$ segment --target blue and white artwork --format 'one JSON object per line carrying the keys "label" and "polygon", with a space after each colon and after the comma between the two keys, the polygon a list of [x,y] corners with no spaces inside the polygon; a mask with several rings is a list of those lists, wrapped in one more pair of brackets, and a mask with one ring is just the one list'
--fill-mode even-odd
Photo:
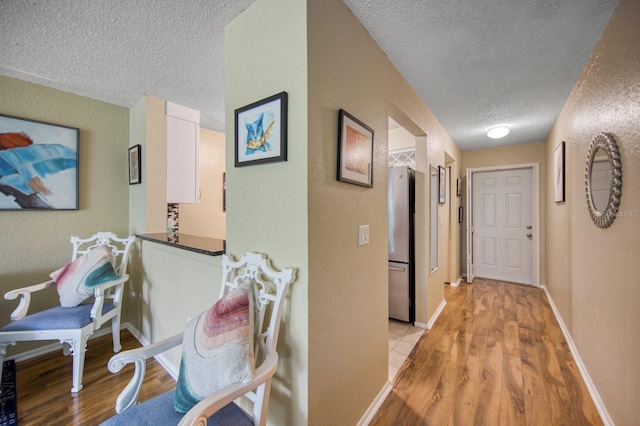
{"label": "blue and white artwork", "polygon": [[8,116],[0,115],[0,210],[76,210],[78,206],[78,129]]}
{"label": "blue and white artwork", "polygon": [[286,91],[243,108],[236,111],[236,166],[273,161],[286,161],[286,104],[287,100]]}

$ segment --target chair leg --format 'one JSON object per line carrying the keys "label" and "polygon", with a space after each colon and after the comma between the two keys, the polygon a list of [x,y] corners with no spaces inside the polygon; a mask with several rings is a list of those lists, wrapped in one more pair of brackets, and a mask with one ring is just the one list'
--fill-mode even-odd
{"label": "chair leg", "polygon": [[76,393],[80,391],[83,387],[82,382],[86,348],[87,341],[89,336],[83,336],[73,341],[72,349],[73,353],[73,386],[70,393]]}
{"label": "chair leg", "polygon": [[262,426],[266,426],[267,408],[269,402],[270,394],[271,382],[271,378],[261,385],[256,389],[256,396],[253,409],[254,411],[253,415],[254,421],[258,420],[257,425]]}
{"label": "chair leg", "polygon": [[113,344],[114,352],[117,353],[121,350],[122,346],[121,347],[120,336],[120,322],[118,317],[114,317],[112,321],[112,330]]}

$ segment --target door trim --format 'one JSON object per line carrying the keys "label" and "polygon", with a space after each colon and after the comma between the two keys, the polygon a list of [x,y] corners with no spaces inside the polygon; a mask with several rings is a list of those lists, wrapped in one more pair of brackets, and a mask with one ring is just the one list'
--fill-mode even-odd
{"label": "door trim", "polygon": [[[479,172],[498,171],[518,169],[532,169],[532,214],[534,226],[533,235],[533,245],[532,250],[533,254],[532,265],[532,285],[540,288],[540,202],[539,167],[539,163],[529,163],[524,164],[502,166],[475,168],[467,169],[467,223],[466,227],[467,243],[467,265],[473,265],[473,237],[472,226],[473,196],[473,174]],[[473,279],[472,272],[467,269],[467,277]],[[470,282],[468,278],[467,282]]]}

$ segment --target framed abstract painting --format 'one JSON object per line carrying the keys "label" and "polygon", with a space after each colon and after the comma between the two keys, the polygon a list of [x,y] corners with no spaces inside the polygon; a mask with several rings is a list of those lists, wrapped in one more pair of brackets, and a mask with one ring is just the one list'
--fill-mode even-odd
{"label": "framed abstract painting", "polygon": [[78,210],[78,147],[79,129],[55,124],[4,115],[0,115],[0,210]]}
{"label": "framed abstract painting", "polygon": [[339,114],[338,149],[338,180],[371,188],[373,184],[373,150],[374,130],[345,111],[340,108]]}

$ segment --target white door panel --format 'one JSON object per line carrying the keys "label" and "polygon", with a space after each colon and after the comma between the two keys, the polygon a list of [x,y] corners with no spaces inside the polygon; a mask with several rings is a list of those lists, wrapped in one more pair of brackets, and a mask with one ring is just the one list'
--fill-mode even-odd
{"label": "white door panel", "polygon": [[525,284],[533,284],[533,210],[532,169],[524,168],[522,169],[498,170],[472,173],[473,204],[472,211],[474,234],[475,276]]}
{"label": "white door panel", "polygon": [[466,238],[467,264],[467,283],[472,283],[475,277],[475,256],[474,251],[475,237],[473,213],[473,209],[469,207],[473,205],[473,194],[471,182],[472,182],[472,169],[467,169],[466,179],[467,195],[467,219],[466,223],[467,227]]}

